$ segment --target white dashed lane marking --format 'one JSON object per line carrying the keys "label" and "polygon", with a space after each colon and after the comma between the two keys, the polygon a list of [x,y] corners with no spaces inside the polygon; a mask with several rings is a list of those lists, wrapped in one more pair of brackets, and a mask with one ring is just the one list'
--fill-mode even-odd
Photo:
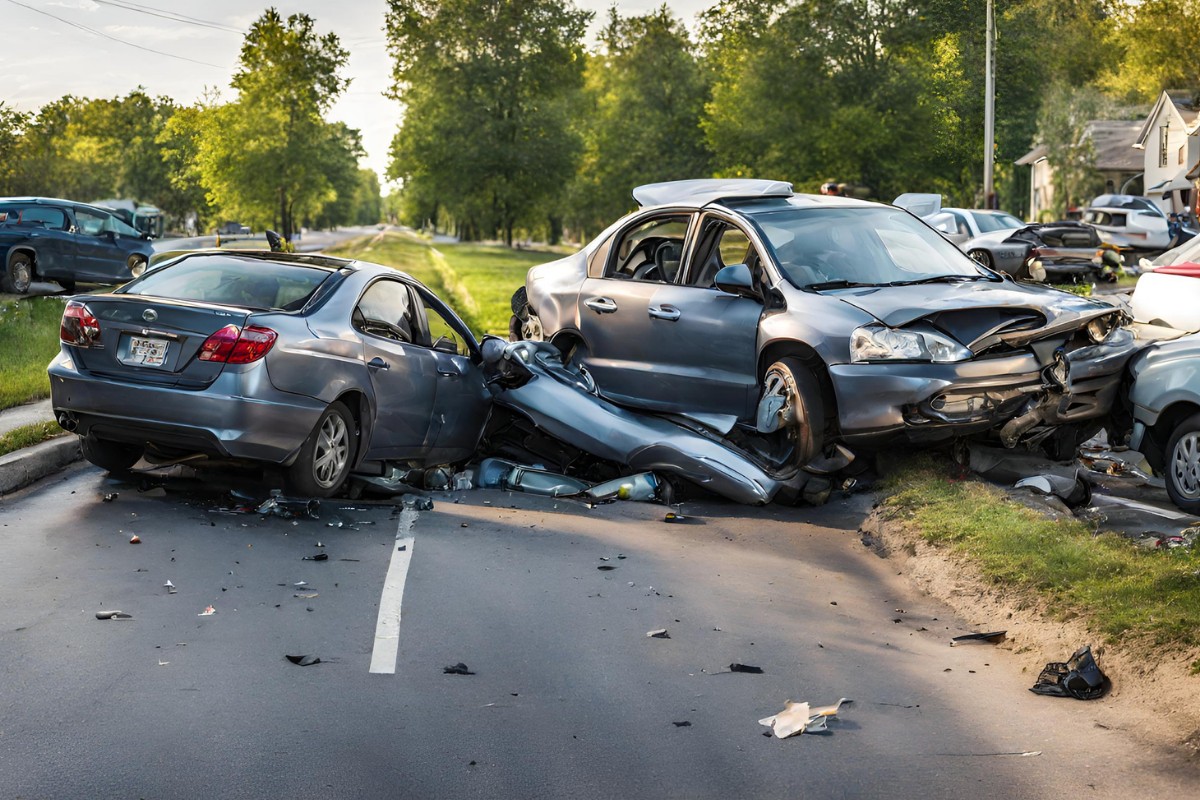
{"label": "white dashed lane marking", "polygon": [[369,673],[395,674],[398,657],[399,633],[401,609],[406,579],[412,557],[415,537],[413,529],[418,513],[415,509],[406,507],[401,510],[395,544],[382,591]]}

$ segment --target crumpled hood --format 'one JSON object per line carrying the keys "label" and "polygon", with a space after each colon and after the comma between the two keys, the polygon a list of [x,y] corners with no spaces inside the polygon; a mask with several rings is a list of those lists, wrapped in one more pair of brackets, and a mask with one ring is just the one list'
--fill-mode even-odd
{"label": "crumpled hood", "polygon": [[1056,289],[1008,281],[998,282],[981,280],[968,283],[946,284],[942,283],[887,287],[868,287],[835,291],[827,293],[873,316],[888,327],[902,327],[926,318],[973,350],[986,343],[982,340],[1007,329],[1015,335],[1003,337],[1015,344],[1035,339],[1056,331],[1076,328],[1093,318],[1116,310],[1113,306]]}

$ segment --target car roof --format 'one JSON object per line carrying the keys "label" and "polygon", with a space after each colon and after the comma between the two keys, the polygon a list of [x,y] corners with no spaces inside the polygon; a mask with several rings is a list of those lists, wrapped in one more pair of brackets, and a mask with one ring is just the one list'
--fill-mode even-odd
{"label": "car roof", "polygon": [[773,197],[791,197],[793,193],[792,185],[786,182],[769,180],[737,179],[698,179],[665,182],[638,186],[633,191],[633,198],[641,208],[666,205],[685,206],[699,208],[717,201],[735,199]]}
{"label": "car roof", "polygon": [[31,196],[24,197],[0,197],[0,203],[44,204],[50,206],[56,206],[79,207],[103,212],[107,214],[112,214],[112,209],[98,206],[92,204],[54,198],[50,198]]}

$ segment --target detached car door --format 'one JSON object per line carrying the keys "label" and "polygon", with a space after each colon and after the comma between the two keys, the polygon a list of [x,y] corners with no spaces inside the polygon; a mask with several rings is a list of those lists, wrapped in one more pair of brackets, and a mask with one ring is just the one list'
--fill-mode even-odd
{"label": "detached car door", "polygon": [[673,284],[679,271],[688,234],[694,214],[683,212],[665,212],[648,218],[643,217],[616,234],[601,277],[587,277],[580,291],[578,314],[581,332],[589,350],[582,362],[593,373],[601,394],[626,404],[649,409],[670,409],[678,403],[675,385],[664,377],[659,365],[679,358],[666,343],[654,340],[655,328],[650,314],[651,300],[662,287]]}
{"label": "detached car door", "polygon": [[437,361],[432,351],[417,344],[413,302],[407,286],[399,280],[380,278],[369,285],[352,314],[352,324],[362,337],[365,361],[371,380],[375,403],[375,420],[366,459],[423,458],[430,445],[428,441],[436,397],[438,376]]}

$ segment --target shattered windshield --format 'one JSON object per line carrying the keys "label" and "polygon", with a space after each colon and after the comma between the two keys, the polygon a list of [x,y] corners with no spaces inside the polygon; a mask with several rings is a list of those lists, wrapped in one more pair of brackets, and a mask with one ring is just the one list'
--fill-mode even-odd
{"label": "shattered windshield", "polygon": [[747,215],[756,223],[769,243],[786,278],[797,288],[814,290],[847,286],[873,286],[925,282],[980,279],[987,276],[972,260],[926,225],[900,208],[880,207],[798,208],[747,210]]}

